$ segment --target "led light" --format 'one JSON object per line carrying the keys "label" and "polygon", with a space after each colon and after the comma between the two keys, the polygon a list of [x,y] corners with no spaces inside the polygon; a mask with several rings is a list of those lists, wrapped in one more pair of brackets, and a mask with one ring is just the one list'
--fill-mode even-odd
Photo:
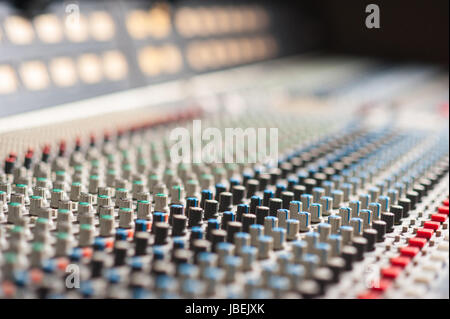
{"label": "led light", "polygon": [[68,39],[73,42],[77,43],[86,41],[88,38],[88,29],[87,20],[84,15],[80,14],[76,19],[71,16],[66,17],[64,25],[65,29],[65,34]]}
{"label": "led light", "polygon": [[93,84],[97,83],[101,81],[103,77],[102,71],[101,62],[98,56],[94,54],[82,54],[78,59],[78,69],[81,80],[89,84]]}
{"label": "led light", "polygon": [[12,67],[8,65],[0,65],[0,94],[8,94],[12,93],[16,91],[18,86],[16,73]]}
{"label": "led light", "polygon": [[158,38],[162,38],[166,37],[170,34],[171,30],[171,23],[169,10],[168,6],[161,4],[156,4],[149,12],[150,28],[149,30],[152,37]]}
{"label": "led light", "polygon": [[111,40],[114,36],[115,32],[115,25],[111,15],[105,12],[97,11],[90,14],[89,20],[90,24],[90,32],[93,38],[98,41],[107,41]]}
{"label": "led light", "polygon": [[127,15],[126,24],[128,32],[133,38],[139,39],[143,39],[149,36],[151,26],[150,23],[150,18],[147,12],[143,10],[133,10]]}
{"label": "led light", "polygon": [[5,31],[9,39],[13,44],[22,45],[29,44],[33,41],[34,37],[34,33],[33,28],[30,22],[23,17],[15,16],[10,16],[5,19],[4,23]]}
{"label": "led light", "polygon": [[50,43],[56,43],[61,41],[63,36],[61,27],[60,22],[56,16],[52,14],[44,14],[37,16],[34,20],[34,24],[36,28],[36,31],[39,37],[43,42]]}
{"label": "led light", "polygon": [[147,46],[139,51],[138,55],[138,59],[140,67],[143,73],[149,76],[155,76],[161,74],[161,58],[160,53],[158,49],[150,46]]}
{"label": "led light", "polygon": [[71,58],[67,57],[57,57],[59,58],[52,59],[49,64],[49,68],[52,79],[56,86],[62,87],[66,87],[73,86],[77,81],[77,75],[74,62]]}
{"label": "led light", "polygon": [[39,61],[29,61],[21,64],[20,69],[20,75],[22,79],[24,86],[28,89],[33,91],[42,90],[49,86],[49,78],[48,74],[47,69],[43,62]]}
{"label": "led light", "polygon": [[161,56],[165,58],[162,59],[162,64],[163,72],[171,74],[178,72],[181,69],[182,65],[182,58],[181,54],[179,50],[176,46],[169,44],[165,45],[161,48]]}
{"label": "led light", "polygon": [[103,54],[103,68],[105,76],[107,79],[114,81],[120,80],[125,78],[128,72],[128,66],[127,61],[125,57],[121,52],[117,51],[108,51]]}

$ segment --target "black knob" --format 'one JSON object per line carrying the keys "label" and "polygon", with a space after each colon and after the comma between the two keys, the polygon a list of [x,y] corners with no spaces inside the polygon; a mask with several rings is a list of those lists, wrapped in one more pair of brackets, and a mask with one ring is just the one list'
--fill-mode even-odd
{"label": "black knob", "polygon": [[167,240],[169,229],[170,226],[166,223],[163,223],[159,222],[155,224],[155,238],[154,245],[165,245],[167,242]]}
{"label": "black knob", "polygon": [[242,228],[242,224],[241,222],[233,221],[229,221],[227,225],[227,242],[232,243],[234,243],[234,234],[240,232]]}
{"label": "black knob", "polygon": [[377,236],[378,232],[374,229],[365,229],[363,232],[363,236],[367,241],[367,251],[371,251],[375,250],[375,244],[377,240]]}
{"label": "black knob", "polygon": [[256,209],[256,223],[262,225],[264,225],[264,218],[268,216],[269,216],[269,207],[263,206],[258,206]]}
{"label": "black knob", "polygon": [[394,224],[397,225],[401,224],[401,219],[403,216],[403,207],[399,205],[393,205],[391,206],[390,207],[390,212],[394,214]]}
{"label": "black knob", "polygon": [[174,215],[173,218],[172,232],[172,236],[184,236],[186,233],[187,217],[183,215]]}
{"label": "black knob", "polygon": [[227,211],[223,213],[222,217],[222,221],[221,228],[225,230],[227,229],[227,224],[230,222],[235,221],[235,219],[236,217],[234,212],[230,211]]}
{"label": "black knob", "polygon": [[322,295],[324,294],[326,289],[327,285],[331,283],[333,279],[333,273],[329,268],[325,267],[321,267],[317,269],[316,269],[313,274],[313,278],[318,284],[320,288],[320,290],[319,294]]}
{"label": "black knob", "polygon": [[352,270],[353,266],[353,262],[356,260],[357,254],[358,253],[356,248],[352,246],[346,246],[342,249],[342,253],[341,255],[345,262],[345,270]]}
{"label": "black knob", "polygon": [[249,213],[254,214],[256,213],[256,207],[261,206],[262,202],[262,200],[260,196],[252,196],[250,202],[250,208]]}
{"label": "black knob", "polygon": [[212,236],[211,234],[213,230],[219,229],[219,225],[220,225],[218,220],[216,219],[209,219],[207,223],[206,234],[206,238],[207,240],[211,240]]}
{"label": "black knob", "polygon": [[138,256],[142,256],[147,254],[147,248],[150,234],[146,232],[137,232],[135,236],[135,255]]}
{"label": "black knob", "polygon": [[418,202],[420,202],[422,198],[425,194],[426,190],[424,186],[419,184],[416,184],[415,186],[414,184],[413,191],[417,192],[418,196]]}
{"label": "black knob", "polygon": [[202,252],[206,252],[208,251],[210,246],[210,242],[206,240],[201,239],[199,240],[195,240],[193,243],[193,249],[192,249],[194,253],[194,263],[197,263],[198,259],[198,255]]}
{"label": "black knob", "polygon": [[415,209],[417,204],[419,200],[419,194],[415,191],[411,191],[407,192],[406,196],[411,202],[411,209]]}
{"label": "black knob", "polygon": [[246,189],[244,186],[240,185],[237,185],[233,187],[232,191],[233,205],[236,205],[241,204],[245,196]]}
{"label": "black knob", "polygon": [[124,265],[126,260],[128,248],[128,242],[124,241],[116,241],[114,248],[114,265],[116,266],[120,266]]}
{"label": "black knob", "polygon": [[263,191],[267,188],[267,184],[268,186],[270,180],[270,176],[266,174],[262,174],[259,178],[258,180],[259,182],[259,191]]}
{"label": "black knob", "polygon": [[201,196],[200,207],[204,209],[205,209],[205,201],[207,200],[211,200],[212,198],[212,192],[209,190],[202,190],[201,192]]}
{"label": "black knob", "polygon": [[386,222],[386,232],[388,233],[393,232],[394,218],[394,214],[389,212],[384,212],[386,213],[382,213],[381,218],[381,220]]}
{"label": "black knob", "polygon": [[211,238],[212,247],[212,251],[215,252],[216,250],[217,244],[221,242],[225,242],[226,236],[227,234],[225,230],[219,229],[218,230],[214,230],[211,232],[212,240]]}
{"label": "black knob", "polygon": [[197,226],[200,226],[203,218],[203,209],[199,207],[190,207],[189,210],[188,226],[189,228]]}
{"label": "black knob", "polygon": [[250,226],[256,223],[256,215],[252,214],[244,214],[242,220],[243,225],[242,230],[244,232],[249,233]]}
{"label": "black knob", "polygon": [[220,197],[221,193],[226,192],[226,188],[225,185],[221,184],[216,184],[215,187],[216,192],[215,195],[215,200],[220,199]]}
{"label": "black knob", "polygon": [[277,168],[270,172],[270,183],[273,185],[275,185],[280,177],[281,175],[281,170]]}
{"label": "black knob", "polygon": [[285,191],[281,194],[282,204],[282,208],[287,209],[289,209],[290,202],[294,200],[294,193],[289,191]]}
{"label": "black knob", "polygon": [[172,258],[174,263],[178,265],[179,264],[189,263],[192,256],[192,254],[189,250],[185,249],[177,249],[174,253]]}
{"label": "black knob", "polygon": [[181,205],[173,204],[175,205],[171,205],[170,207],[169,222],[171,226],[173,223],[173,217],[176,215],[183,215],[184,211],[183,211],[184,209],[182,205]]}
{"label": "black knob", "polygon": [[356,256],[356,260],[359,261],[363,260],[364,256],[364,251],[365,253],[366,249],[368,243],[366,238],[362,237],[355,237],[352,241],[353,246],[356,248],[357,252]]}
{"label": "black knob", "polygon": [[402,205],[403,209],[403,218],[408,217],[409,217],[409,212],[411,208],[411,200],[407,198],[400,198],[398,202],[401,207]]}
{"label": "black knob", "polygon": [[213,218],[217,218],[218,214],[218,202],[215,200],[206,200],[205,203],[204,212],[206,220],[207,219]]}
{"label": "black knob", "polygon": [[306,194],[306,187],[303,185],[295,185],[293,188],[294,196],[294,200],[299,201],[301,200],[301,195]]}
{"label": "black knob", "polygon": [[105,260],[105,256],[103,252],[100,252],[93,255],[91,263],[91,278],[97,278],[102,276],[102,273],[104,265]]}
{"label": "black knob", "polygon": [[232,209],[232,193],[228,192],[222,192],[219,197],[219,212],[221,212],[228,211]]}
{"label": "black knob", "polygon": [[249,213],[249,205],[245,204],[239,204],[237,207],[236,216],[236,220],[238,221],[242,221],[242,216],[245,214]]}
{"label": "black knob", "polygon": [[330,270],[331,270],[333,275],[332,279],[332,283],[333,281],[335,283],[339,281],[340,275],[345,269],[345,266],[346,264],[344,259],[340,257],[334,257],[329,260],[327,265]]}
{"label": "black knob", "polygon": [[263,206],[268,206],[269,204],[269,200],[274,197],[273,191],[271,190],[265,190],[263,194]]}
{"label": "black knob", "polygon": [[376,220],[378,221],[373,221],[372,226],[377,232],[377,242],[383,242],[386,231],[387,224],[385,221],[381,220]]}
{"label": "black knob", "polygon": [[280,198],[271,198],[269,201],[269,212],[270,216],[272,216],[276,217],[278,209],[281,209],[282,207],[283,202],[282,201]]}
{"label": "black knob", "polygon": [[315,180],[311,178],[308,178],[304,180],[304,185],[306,189],[306,193],[308,194],[312,194],[312,191],[315,186],[316,188],[316,180]]}
{"label": "black knob", "polygon": [[[255,179],[252,179],[247,182],[247,193],[246,197],[249,198],[250,198],[255,195],[259,188],[259,181]],[[233,195],[234,197],[234,194]]]}

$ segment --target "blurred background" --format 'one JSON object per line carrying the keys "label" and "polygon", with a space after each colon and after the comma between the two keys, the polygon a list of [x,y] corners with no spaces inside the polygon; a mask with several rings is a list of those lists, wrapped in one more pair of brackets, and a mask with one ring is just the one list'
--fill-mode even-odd
{"label": "blurred background", "polygon": [[[418,61],[448,66],[448,0],[435,0],[432,5],[425,1],[371,1],[349,0],[344,3],[330,0],[310,1],[214,1],[82,0],[74,1],[42,0],[36,1],[13,0],[0,2],[0,116],[11,115],[96,96],[178,79],[186,79],[196,74],[220,70],[288,56],[306,53],[359,55],[392,61]],[[365,28],[366,5],[376,3],[380,8],[380,29]]]}

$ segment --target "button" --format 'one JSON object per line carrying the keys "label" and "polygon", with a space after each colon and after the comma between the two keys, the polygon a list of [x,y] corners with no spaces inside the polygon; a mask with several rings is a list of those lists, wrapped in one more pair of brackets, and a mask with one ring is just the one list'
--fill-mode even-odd
{"label": "button", "polygon": [[437,212],[438,210],[438,214],[442,214],[449,215],[449,206],[439,206]]}
{"label": "button", "polygon": [[390,266],[392,267],[388,267],[381,269],[381,276],[386,277],[384,278],[394,279],[400,274],[402,269],[398,267]]}
{"label": "button", "polygon": [[358,295],[357,298],[360,299],[379,299],[381,298],[380,293],[379,293],[375,291],[371,291],[369,290],[365,292]]}
{"label": "button", "polygon": [[431,217],[432,221],[441,222],[441,223],[446,221],[447,217],[446,215],[442,214],[435,214],[431,215]]}
{"label": "button", "polygon": [[433,230],[437,230],[440,226],[440,223],[435,221],[428,221],[424,223],[424,228]]}
{"label": "button", "polygon": [[415,237],[409,239],[409,245],[415,247],[423,248],[423,246],[427,243],[427,239],[423,238]]}
{"label": "button", "polygon": [[415,256],[420,250],[418,247],[412,246],[408,246],[406,247],[402,247],[400,250],[401,255],[404,256],[411,257],[411,258]]}
{"label": "button", "polygon": [[404,268],[407,266],[411,259],[408,257],[404,256],[401,256],[397,257],[392,257],[390,261],[392,266],[394,266]]}
{"label": "button", "polygon": [[421,228],[419,229],[418,229],[416,233],[417,237],[419,237],[429,239],[431,238],[434,232],[435,231],[431,229]]}
{"label": "button", "polygon": [[392,281],[389,279],[385,278],[381,278],[377,283],[372,286],[372,290],[382,292],[386,291],[392,284]]}
{"label": "button", "polygon": [[186,234],[187,218],[186,216],[182,215],[175,215],[173,216],[172,225],[172,236],[183,236]]}

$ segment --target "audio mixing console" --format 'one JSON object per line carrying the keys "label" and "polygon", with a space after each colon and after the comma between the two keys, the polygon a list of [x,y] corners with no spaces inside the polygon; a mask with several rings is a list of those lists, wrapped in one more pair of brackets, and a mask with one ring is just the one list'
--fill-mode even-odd
{"label": "audio mixing console", "polygon": [[[128,62],[135,75],[110,74],[110,80],[117,75],[116,84],[89,84],[96,71],[96,58],[84,57],[79,70],[81,84],[74,85],[87,95],[76,99],[70,85],[59,85],[49,63],[49,79],[38,62],[20,70],[22,84],[16,87],[9,82],[15,62],[0,69],[0,113],[5,114],[0,120],[0,298],[167,298],[276,299],[325,298],[330,299],[371,298],[449,298],[449,192],[448,71],[437,65],[388,62],[369,58],[311,53],[263,61],[267,57],[273,58],[281,47],[266,34],[247,35],[237,46],[255,45],[247,57],[238,54],[249,66],[239,66],[229,61],[228,69],[201,74],[195,67],[215,70],[214,61],[197,60],[205,43],[195,42],[192,56],[175,46],[162,46],[142,51],[137,56],[157,54],[162,58],[172,54],[172,69],[148,64],[147,58],[136,64]],[[165,37],[165,29],[148,29],[149,35],[129,21],[134,43],[132,55],[145,47],[144,37]],[[109,51],[114,65],[122,61],[118,53],[122,48],[128,58],[131,50],[112,41],[98,46],[86,44],[87,51]],[[195,30],[179,22],[177,36],[195,37]],[[164,10],[159,8],[152,18],[165,26]],[[207,44],[230,45],[231,34]],[[266,23],[250,25],[248,32],[266,28]],[[179,20],[190,18],[194,13],[185,8]],[[108,29],[105,16],[97,13],[102,28]],[[67,68],[71,60],[66,58],[59,66]],[[258,21],[266,14],[257,7]],[[71,80],[69,71],[58,80]],[[83,81],[83,63],[89,64]],[[136,21],[145,13],[134,11]],[[191,63],[184,74],[182,63]],[[48,100],[66,103],[51,106]],[[267,56],[257,56],[262,47]]]}

